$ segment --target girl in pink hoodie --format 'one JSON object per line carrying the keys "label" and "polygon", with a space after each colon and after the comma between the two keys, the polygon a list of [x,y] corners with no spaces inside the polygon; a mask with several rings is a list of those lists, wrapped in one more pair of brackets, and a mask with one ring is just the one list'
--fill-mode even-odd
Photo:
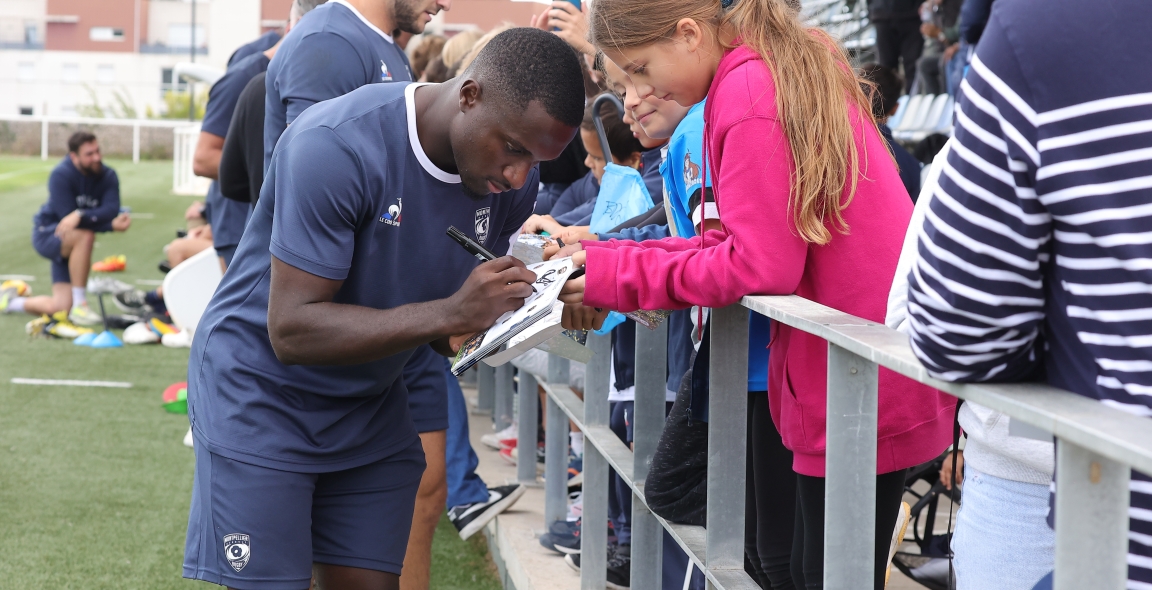
{"label": "girl in pink hoodie", "polygon": [[[870,102],[837,43],[821,31],[805,27],[785,0],[695,0],[597,0],[591,10],[590,37],[605,56],[627,73],[640,99],[653,95],[688,106],[707,98],[703,147],[723,228],[692,239],[673,238],[646,242],[584,242],[573,258],[587,267],[586,277],[568,283],[565,301],[621,311],[731,305],[749,294],[793,294],[883,324],[887,296],[913,207],[869,110]],[[822,588],[827,342],[777,322],[770,347],[769,404],[784,445],[794,453],[793,477],[797,477],[797,530],[792,559],[792,576],[797,588]],[[882,368],[879,381],[876,589],[883,589],[891,536],[899,513],[905,469],[935,458],[949,443],[955,399]],[[793,507],[781,507],[781,518]]]}

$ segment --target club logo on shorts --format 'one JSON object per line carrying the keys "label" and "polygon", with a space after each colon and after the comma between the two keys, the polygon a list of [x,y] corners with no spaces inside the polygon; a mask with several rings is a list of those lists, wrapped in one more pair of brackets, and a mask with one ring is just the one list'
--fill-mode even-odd
{"label": "club logo on shorts", "polygon": [[395,226],[399,226],[401,221],[402,207],[402,199],[398,198],[397,203],[390,206],[385,214],[379,218],[379,221],[388,225]]}
{"label": "club logo on shorts", "polygon": [[491,207],[485,207],[476,211],[475,220],[475,234],[478,242],[484,243],[489,234],[490,225]]}
{"label": "club logo on shorts", "polygon": [[380,62],[381,78],[381,82],[389,82],[393,81],[393,77],[388,68],[386,62],[382,59]]}
{"label": "club logo on shorts", "polygon": [[250,537],[246,534],[233,533],[223,536],[223,542],[224,552],[231,566],[236,572],[240,572],[249,562],[251,550],[250,543]]}

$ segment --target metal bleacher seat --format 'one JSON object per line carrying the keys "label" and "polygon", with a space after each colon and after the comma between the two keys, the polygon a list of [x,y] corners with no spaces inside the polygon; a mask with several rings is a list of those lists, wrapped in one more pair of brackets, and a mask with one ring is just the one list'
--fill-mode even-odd
{"label": "metal bleacher seat", "polygon": [[953,101],[949,95],[917,95],[909,96],[889,122],[895,139],[906,144],[914,144],[935,133],[951,134]]}

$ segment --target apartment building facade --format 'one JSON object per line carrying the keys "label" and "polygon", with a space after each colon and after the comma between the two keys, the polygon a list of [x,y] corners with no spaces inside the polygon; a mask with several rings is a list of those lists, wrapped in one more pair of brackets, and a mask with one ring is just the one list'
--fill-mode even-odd
{"label": "apartment building facade", "polygon": [[[108,116],[121,116],[130,109],[139,116],[163,113],[167,107],[163,99],[165,91],[186,89],[184,83],[171,77],[175,65],[193,60],[223,69],[232,51],[266,31],[284,27],[292,0],[77,0],[0,0],[0,115],[76,115],[90,112],[92,106],[102,107]],[[452,9],[437,16],[429,30],[448,34],[476,27],[487,29],[503,22],[527,26],[531,15],[545,9],[539,2],[504,0],[454,0]]]}

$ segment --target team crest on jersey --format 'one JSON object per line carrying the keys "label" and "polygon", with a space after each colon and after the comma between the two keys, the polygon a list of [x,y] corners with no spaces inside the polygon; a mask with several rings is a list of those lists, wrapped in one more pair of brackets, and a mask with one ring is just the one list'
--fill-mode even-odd
{"label": "team crest on jersey", "polygon": [[250,537],[246,534],[233,533],[223,536],[223,542],[224,552],[231,566],[236,572],[240,572],[248,563],[251,555]]}
{"label": "team crest on jersey", "polygon": [[387,66],[386,62],[382,59],[380,62],[381,78],[381,82],[389,82],[393,81],[393,77]]}
{"label": "team crest on jersey", "polygon": [[379,218],[379,222],[394,226],[399,226],[401,221],[402,207],[402,199],[398,198],[397,203],[390,205],[386,213]]}
{"label": "team crest on jersey", "polygon": [[701,183],[701,172],[700,167],[691,161],[691,156],[690,152],[686,152],[684,158],[684,177],[685,187],[689,187]]}
{"label": "team crest on jersey", "polygon": [[491,207],[485,207],[476,211],[475,220],[475,234],[478,242],[484,243],[489,234],[491,210]]}

